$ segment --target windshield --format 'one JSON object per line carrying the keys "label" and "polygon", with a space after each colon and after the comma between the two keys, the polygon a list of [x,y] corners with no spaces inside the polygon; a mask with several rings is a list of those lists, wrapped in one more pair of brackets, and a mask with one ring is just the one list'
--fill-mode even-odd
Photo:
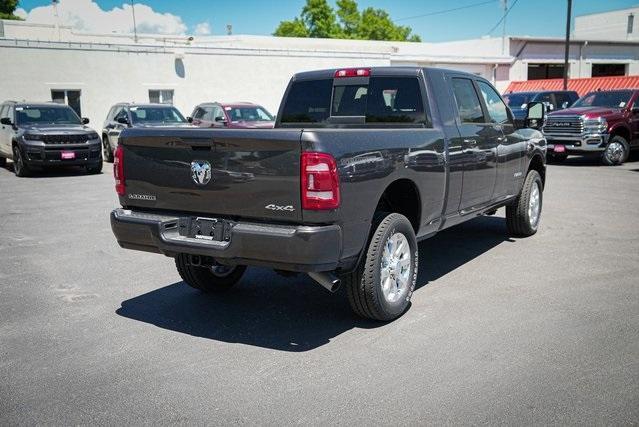
{"label": "windshield", "polygon": [[184,123],[187,121],[176,108],[172,107],[131,107],[130,110],[133,123]]}
{"label": "windshield", "polygon": [[18,125],[31,124],[81,124],[81,120],[75,112],[70,107],[46,106],[19,106],[15,108],[16,114],[16,121]]}
{"label": "windshield", "polygon": [[274,120],[273,116],[264,109],[260,107],[225,107],[226,110],[232,122],[245,121],[262,121],[266,122]]}
{"label": "windshield", "polygon": [[503,96],[504,99],[509,107],[514,108],[525,108],[524,105],[529,103],[533,96],[533,94],[525,93],[511,93]]}
{"label": "windshield", "polygon": [[575,102],[571,107],[597,107],[620,108],[624,108],[628,103],[632,94],[632,90],[624,90],[622,91],[612,91],[606,92],[602,91],[589,93]]}

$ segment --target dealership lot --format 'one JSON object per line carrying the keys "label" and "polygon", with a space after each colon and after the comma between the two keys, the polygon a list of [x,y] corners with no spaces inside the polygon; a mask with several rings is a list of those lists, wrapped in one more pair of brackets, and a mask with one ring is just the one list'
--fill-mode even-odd
{"label": "dealership lot", "polygon": [[102,175],[88,175],[72,169],[20,180],[6,167],[0,171],[0,424],[171,423],[360,423],[534,423],[635,423],[639,421],[639,161],[636,154],[621,167],[604,167],[594,160],[570,157],[564,165],[550,165],[540,232],[530,239],[511,239],[506,235],[502,212],[458,226],[420,244],[420,272],[411,310],[395,322],[384,324],[355,319],[343,294],[331,295],[304,275],[285,279],[265,269],[252,269],[232,292],[224,297],[203,296],[181,283],[170,258],[120,249],[111,235],[108,213],[118,204],[108,167]]}

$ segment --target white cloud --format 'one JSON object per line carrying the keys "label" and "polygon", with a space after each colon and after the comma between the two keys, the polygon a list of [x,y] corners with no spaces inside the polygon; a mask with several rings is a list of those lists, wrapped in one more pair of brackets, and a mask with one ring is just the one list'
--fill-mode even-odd
{"label": "white cloud", "polygon": [[22,8],[17,8],[14,12],[13,14],[23,19],[26,19],[28,15],[26,11]]}
{"label": "white cloud", "polygon": [[[130,3],[123,3],[121,7],[115,7],[110,10],[103,10],[94,0],[60,0],[57,7],[60,24],[70,26],[79,31],[102,33],[133,33],[133,22]],[[142,33],[175,34],[183,34],[187,31],[187,27],[180,17],[169,13],[157,13],[150,7],[141,3],[135,3],[135,13],[137,32]],[[55,24],[54,10],[52,5],[48,5],[34,8],[28,13],[22,9],[16,10],[16,14],[24,18],[27,22]]]}
{"label": "white cloud", "polygon": [[194,30],[194,34],[202,36],[203,35],[210,35],[211,33],[211,28],[209,23],[207,22],[201,22],[196,25]]}

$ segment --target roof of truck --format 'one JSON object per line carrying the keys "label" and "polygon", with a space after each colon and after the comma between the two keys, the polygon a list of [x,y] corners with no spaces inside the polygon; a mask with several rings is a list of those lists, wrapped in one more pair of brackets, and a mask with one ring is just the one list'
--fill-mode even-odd
{"label": "roof of truck", "polygon": [[397,66],[376,66],[368,67],[364,66],[362,67],[346,67],[327,69],[309,71],[297,73],[294,75],[294,79],[318,79],[333,78],[338,70],[349,69],[369,69],[373,76],[377,74],[386,76],[391,75],[395,75],[399,76],[404,75],[416,75],[423,71],[426,71],[440,73],[452,73],[464,75],[474,78],[478,78],[485,80],[483,77],[470,73],[462,71],[436,67]]}

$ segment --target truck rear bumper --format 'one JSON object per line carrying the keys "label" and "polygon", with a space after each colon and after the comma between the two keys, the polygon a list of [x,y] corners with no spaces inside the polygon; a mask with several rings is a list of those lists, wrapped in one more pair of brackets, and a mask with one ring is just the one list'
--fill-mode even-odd
{"label": "truck rear bumper", "polygon": [[339,264],[342,236],[341,228],[337,225],[313,226],[279,225],[244,222],[233,222],[229,241],[213,241],[191,238],[180,235],[178,225],[181,216],[139,212],[119,208],[112,211],[110,216],[112,229],[120,246],[128,249],[160,253],[173,257],[180,253],[214,257],[218,261],[232,264],[265,266],[278,269],[303,272],[335,270]]}

